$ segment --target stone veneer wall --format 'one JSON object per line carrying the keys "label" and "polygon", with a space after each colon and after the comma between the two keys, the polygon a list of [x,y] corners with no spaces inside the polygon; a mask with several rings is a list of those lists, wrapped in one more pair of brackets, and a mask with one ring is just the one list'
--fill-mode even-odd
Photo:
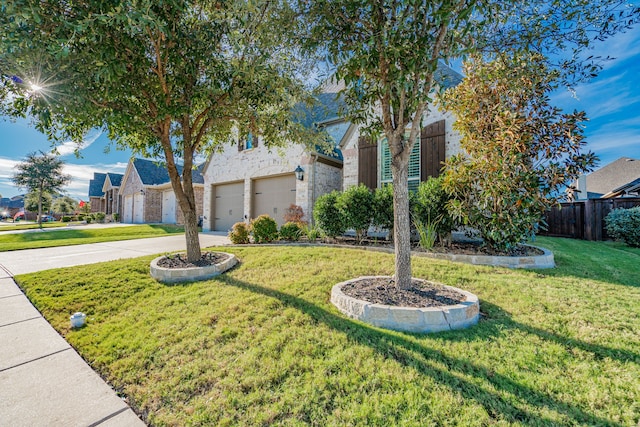
{"label": "stone veneer wall", "polygon": [[[460,142],[461,137],[459,133],[453,129],[453,124],[456,118],[450,113],[435,109],[423,116],[423,122],[425,126],[444,119],[445,121],[445,159],[461,151]],[[356,130],[345,144],[342,150],[344,161],[342,190],[345,190],[352,186],[358,185],[358,140],[360,133]],[[378,163],[378,171],[380,171],[380,166]]]}
{"label": "stone veneer wall", "polygon": [[162,190],[147,188],[144,195],[144,210],[143,217],[145,223],[162,223],[162,204],[163,192]]}

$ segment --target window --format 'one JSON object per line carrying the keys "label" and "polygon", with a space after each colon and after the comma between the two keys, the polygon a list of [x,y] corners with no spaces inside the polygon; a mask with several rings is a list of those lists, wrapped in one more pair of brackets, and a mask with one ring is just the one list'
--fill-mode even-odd
{"label": "window", "polygon": [[[408,178],[409,191],[416,191],[419,185],[421,178],[421,173],[420,166],[421,162],[420,151],[420,138],[418,137],[416,142],[413,147],[410,156],[408,170],[409,180]],[[386,138],[379,144],[381,152],[380,155],[380,177],[381,187],[392,183],[391,158],[390,150]]]}
{"label": "window", "polygon": [[254,148],[257,147],[258,143],[258,137],[253,135],[250,131],[246,136],[242,137],[240,137],[238,144],[238,151],[249,150]]}

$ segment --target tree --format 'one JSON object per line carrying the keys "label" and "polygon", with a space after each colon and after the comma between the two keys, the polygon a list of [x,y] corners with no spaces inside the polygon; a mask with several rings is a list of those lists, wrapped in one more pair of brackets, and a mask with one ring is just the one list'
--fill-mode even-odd
{"label": "tree", "polygon": [[74,199],[68,196],[62,196],[57,198],[53,201],[52,208],[54,212],[62,214],[67,214],[72,213],[78,209],[78,202]]}
{"label": "tree", "polygon": [[[602,39],[637,22],[640,9],[623,1],[608,0],[567,2],[558,0],[499,2],[484,0],[442,0],[433,2],[421,0],[315,0],[309,2],[309,13],[318,24],[314,31],[314,42],[324,50],[336,71],[336,78],[344,81],[345,114],[363,127],[361,131],[376,139],[381,133],[389,143],[394,195],[395,282],[398,288],[407,288],[411,286],[410,219],[408,181],[409,157],[435,91],[443,87],[444,73],[438,73],[438,63],[477,52],[496,57],[506,50],[529,50],[542,52],[549,64],[563,71],[563,79],[567,82],[576,76],[595,73],[598,69],[593,57],[581,62],[578,54],[596,39]],[[558,55],[571,49],[572,56]]]}
{"label": "tree", "polygon": [[69,182],[70,177],[62,173],[63,163],[57,156],[40,152],[39,156],[36,152],[27,155],[23,162],[19,163],[16,167],[17,171],[13,177],[13,181],[15,185],[21,188],[26,188],[37,196],[38,225],[42,227],[43,200],[46,194],[50,194],[61,191],[63,186]]}
{"label": "tree", "polygon": [[[295,9],[288,3],[263,0],[248,3],[239,1],[211,2],[198,0],[140,1],[133,3],[80,0],[71,7],[57,1],[17,0],[3,6],[0,23],[5,30],[1,44],[0,67],[5,77],[3,89],[14,94],[5,98],[4,112],[13,116],[29,114],[51,139],[70,138],[79,143],[90,128],[105,128],[118,146],[130,148],[137,154],[164,159],[174,192],[184,216],[187,257],[192,262],[201,258],[192,175],[195,156],[220,150],[222,145],[236,141],[239,134],[259,134],[267,145],[279,145],[289,142],[313,142],[310,131],[290,117],[295,104],[308,98],[299,72],[301,61],[295,46],[298,39],[294,33],[300,29]],[[184,164],[180,175],[178,166],[180,160]]]}
{"label": "tree", "polygon": [[24,210],[31,212],[39,212],[39,206],[41,206],[42,212],[48,212],[51,207],[53,198],[50,193],[44,192],[40,198],[37,192],[31,191],[25,195],[24,200]]}
{"label": "tree", "polygon": [[581,123],[587,119],[584,112],[565,114],[559,109],[550,105],[549,93],[559,75],[546,67],[540,55],[525,55],[487,63],[478,57],[464,64],[465,79],[458,86],[447,91],[443,97],[444,106],[458,117],[454,126],[462,135],[461,146],[466,152],[448,159],[445,187],[457,197],[449,205],[453,214],[467,224],[478,229],[486,245],[496,250],[507,251],[533,236],[545,212],[557,202],[563,188],[594,167],[597,158],[592,152],[585,152],[585,143]]}

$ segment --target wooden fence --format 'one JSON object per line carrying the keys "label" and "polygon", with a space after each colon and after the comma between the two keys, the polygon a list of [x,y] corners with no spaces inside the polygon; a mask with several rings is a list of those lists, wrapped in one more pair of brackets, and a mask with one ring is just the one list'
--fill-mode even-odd
{"label": "wooden fence", "polygon": [[560,206],[556,206],[546,213],[545,218],[548,230],[538,232],[539,235],[574,238],[588,240],[607,240],[609,237],[606,232],[604,219],[612,209],[621,208],[628,208],[640,206],[640,198],[614,198],[612,199],[594,199],[561,204]]}

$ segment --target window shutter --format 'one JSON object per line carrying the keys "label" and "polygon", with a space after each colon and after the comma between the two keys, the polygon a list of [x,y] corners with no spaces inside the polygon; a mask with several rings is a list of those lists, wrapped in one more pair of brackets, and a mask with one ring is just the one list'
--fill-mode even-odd
{"label": "window shutter", "polygon": [[438,177],[445,161],[445,121],[441,120],[423,128],[421,132],[421,153],[420,157],[421,165],[421,180],[425,181],[430,177]]}
{"label": "window shutter", "polygon": [[367,137],[361,136],[358,140],[358,183],[363,184],[372,190],[377,188],[377,154],[378,146],[377,141],[373,141]]}

